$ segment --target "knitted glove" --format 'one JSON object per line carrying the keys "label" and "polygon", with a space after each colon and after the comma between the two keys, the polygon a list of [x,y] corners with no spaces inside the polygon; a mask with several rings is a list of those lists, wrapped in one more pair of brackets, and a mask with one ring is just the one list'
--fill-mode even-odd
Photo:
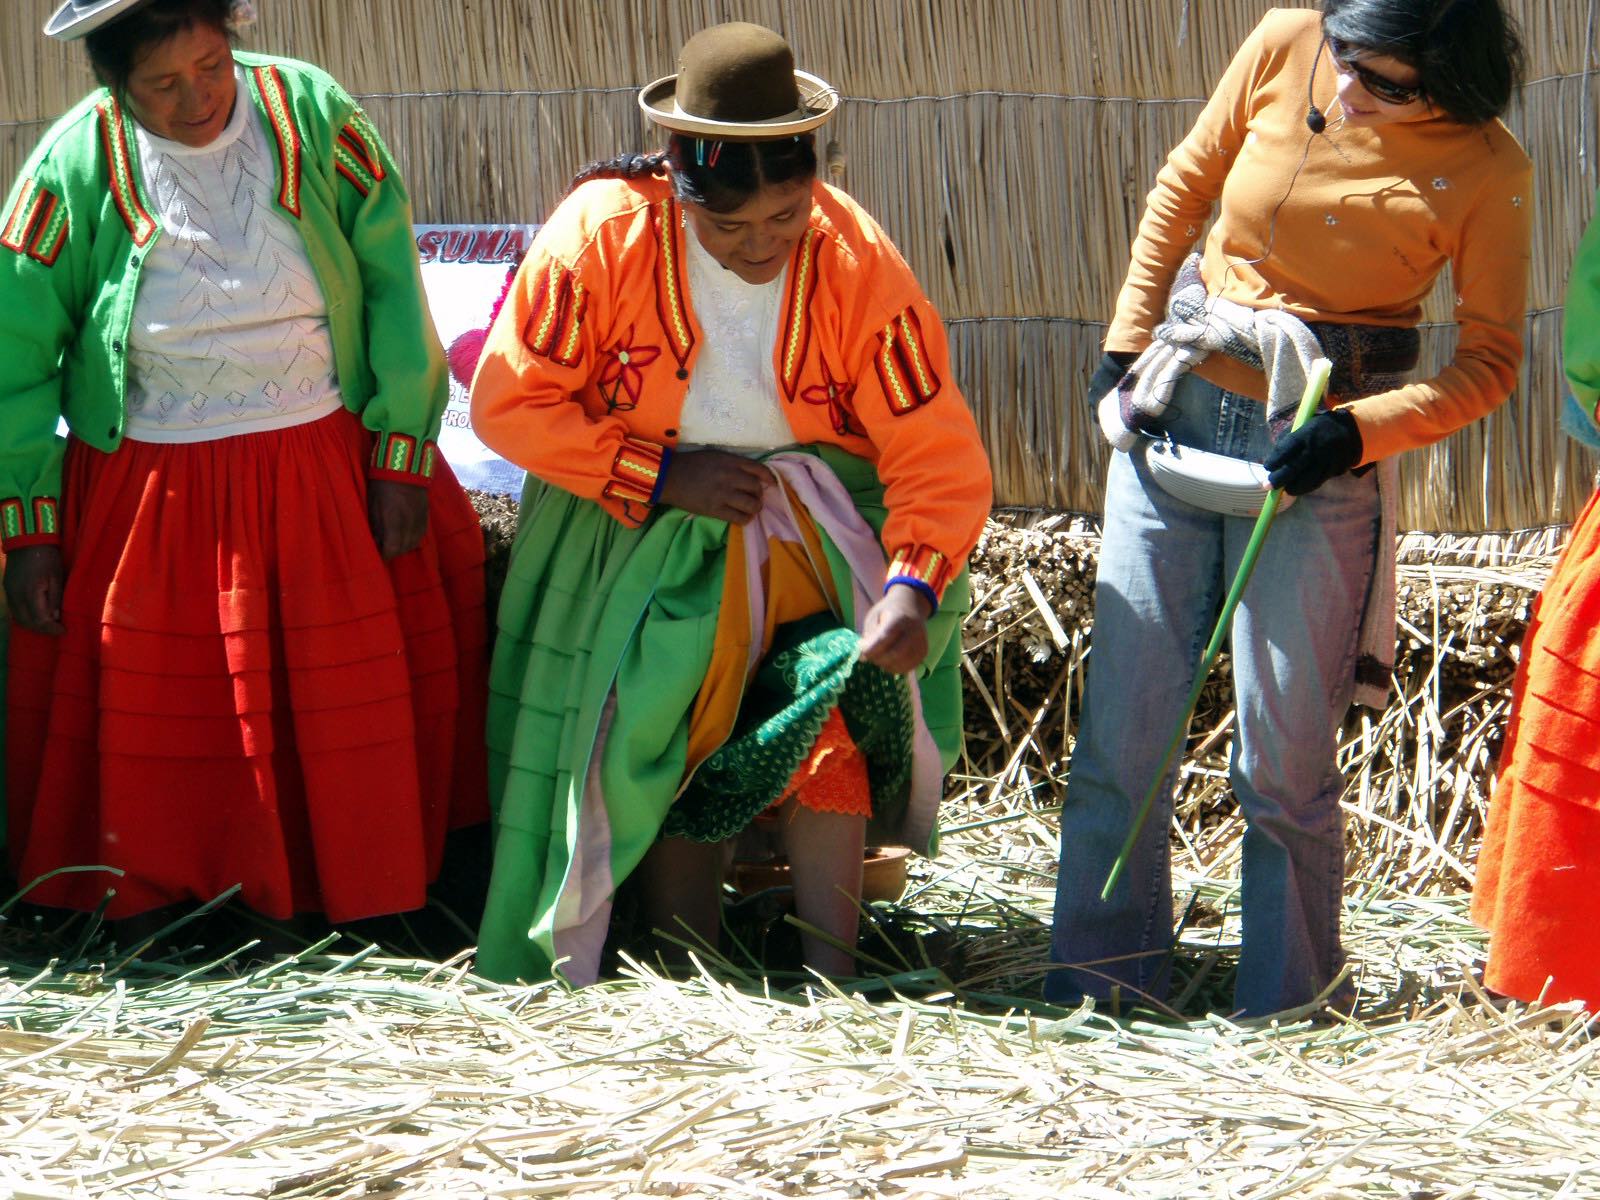
{"label": "knitted glove", "polygon": [[1087,398],[1091,406],[1097,405],[1101,399],[1115,387],[1138,355],[1130,352],[1106,351],[1088,383]]}
{"label": "knitted glove", "polygon": [[1335,409],[1319,412],[1303,425],[1280,438],[1265,463],[1270,484],[1297,497],[1313,491],[1330,479],[1355,467],[1362,457],[1363,443],[1357,421],[1348,411]]}

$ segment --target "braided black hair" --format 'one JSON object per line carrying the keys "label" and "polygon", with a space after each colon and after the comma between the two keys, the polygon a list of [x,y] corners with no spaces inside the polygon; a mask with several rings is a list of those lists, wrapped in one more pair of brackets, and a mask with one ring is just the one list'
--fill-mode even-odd
{"label": "braided black hair", "polygon": [[590,179],[601,178],[615,178],[632,179],[657,175],[666,170],[667,156],[665,151],[648,154],[633,152],[620,155],[610,159],[591,162],[581,167],[569,184],[569,191]]}
{"label": "braided black hair", "polygon": [[593,178],[638,178],[664,174],[672,180],[677,198],[715,212],[731,212],[743,206],[765,186],[811,181],[817,173],[815,138],[810,132],[791,138],[752,142],[720,142],[673,133],[665,150],[649,154],[632,153],[587,164],[573,178],[571,188]]}

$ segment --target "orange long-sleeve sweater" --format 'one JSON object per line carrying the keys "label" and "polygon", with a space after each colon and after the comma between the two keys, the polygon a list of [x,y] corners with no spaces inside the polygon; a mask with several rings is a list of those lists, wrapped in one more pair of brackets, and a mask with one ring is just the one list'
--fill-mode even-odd
{"label": "orange long-sleeve sweater", "polygon": [[[1206,242],[1201,270],[1209,292],[1254,308],[1281,308],[1305,320],[1406,327],[1418,324],[1423,301],[1446,263],[1452,265],[1459,339],[1453,361],[1434,377],[1348,403],[1363,435],[1364,463],[1432,443],[1489,412],[1510,395],[1521,359],[1532,210],[1531,162],[1501,121],[1468,127],[1428,112],[1376,128],[1344,128],[1334,97],[1335,76],[1315,10],[1275,9],[1267,14],[1239,50],[1190,133],[1172,152],[1149,195],[1105,347],[1114,351],[1142,351],[1162,317],[1174,274],[1219,200],[1221,210]],[[1236,360],[1215,354],[1197,369],[1204,378],[1243,395],[1265,399],[1264,377]],[[1325,134],[1313,136],[1305,119],[1312,100],[1329,118]]]}

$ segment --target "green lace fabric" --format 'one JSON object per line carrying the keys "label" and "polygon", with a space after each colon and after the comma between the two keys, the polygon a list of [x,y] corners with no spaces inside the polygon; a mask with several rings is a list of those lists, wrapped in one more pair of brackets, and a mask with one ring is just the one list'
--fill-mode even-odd
{"label": "green lace fabric", "polygon": [[908,680],[859,660],[860,637],[852,630],[838,627],[833,615],[825,613],[779,627],[771,650],[745,695],[733,735],[703,763],[666,817],[662,834],[711,843],[733,837],[782,795],[797,768],[809,754],[831,712],[837,707],[853,740],[865,759],[872,795],[874,824],[904,807],[910,790],[913,717]]}

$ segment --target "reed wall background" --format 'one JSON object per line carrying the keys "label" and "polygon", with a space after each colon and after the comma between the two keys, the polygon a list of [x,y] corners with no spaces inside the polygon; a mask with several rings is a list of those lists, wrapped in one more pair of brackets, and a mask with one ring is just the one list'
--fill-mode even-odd
{"label": "reed wall background", "polygon": [[[830,80],[848,100],[825,136],[837,143],[844,185],[873,211],[902,247],[949,323],[959,379],[979,416],[996,469],[998,503],[1096,511],[1105,452],[1082,399],[1146,191],[1236,47],[1269,4],[1256,0],[528,0],[257,0],[262,19],[244,45],[317,61],[361,97],[402,163],[422,222],[540,220],[579,163],[657,142],[635,109],[635,88],[674,69],[677,46],[692,32],[716,20],[751,19],[784,32],[803,66]],[[1598,0],[1508,0],[1528,42],[1530,82],[1508,121],[1536,162],[1537,218],[1522,389],[1498,414],[1432,449],[1407,456],[1404,524],[1414,529],[1499,531],[1569,520],[1589,495],[1596,460],[1559,433],[1561,308],[1568,266],[1600,183]],[[38,32],[57,0],[7,0],[0,12],[0,169],[7,182],[50,122],[93,85],[79,48],[47,42]],[[1427,315],[1425,369],[1450,353],[1444,280]]]}

